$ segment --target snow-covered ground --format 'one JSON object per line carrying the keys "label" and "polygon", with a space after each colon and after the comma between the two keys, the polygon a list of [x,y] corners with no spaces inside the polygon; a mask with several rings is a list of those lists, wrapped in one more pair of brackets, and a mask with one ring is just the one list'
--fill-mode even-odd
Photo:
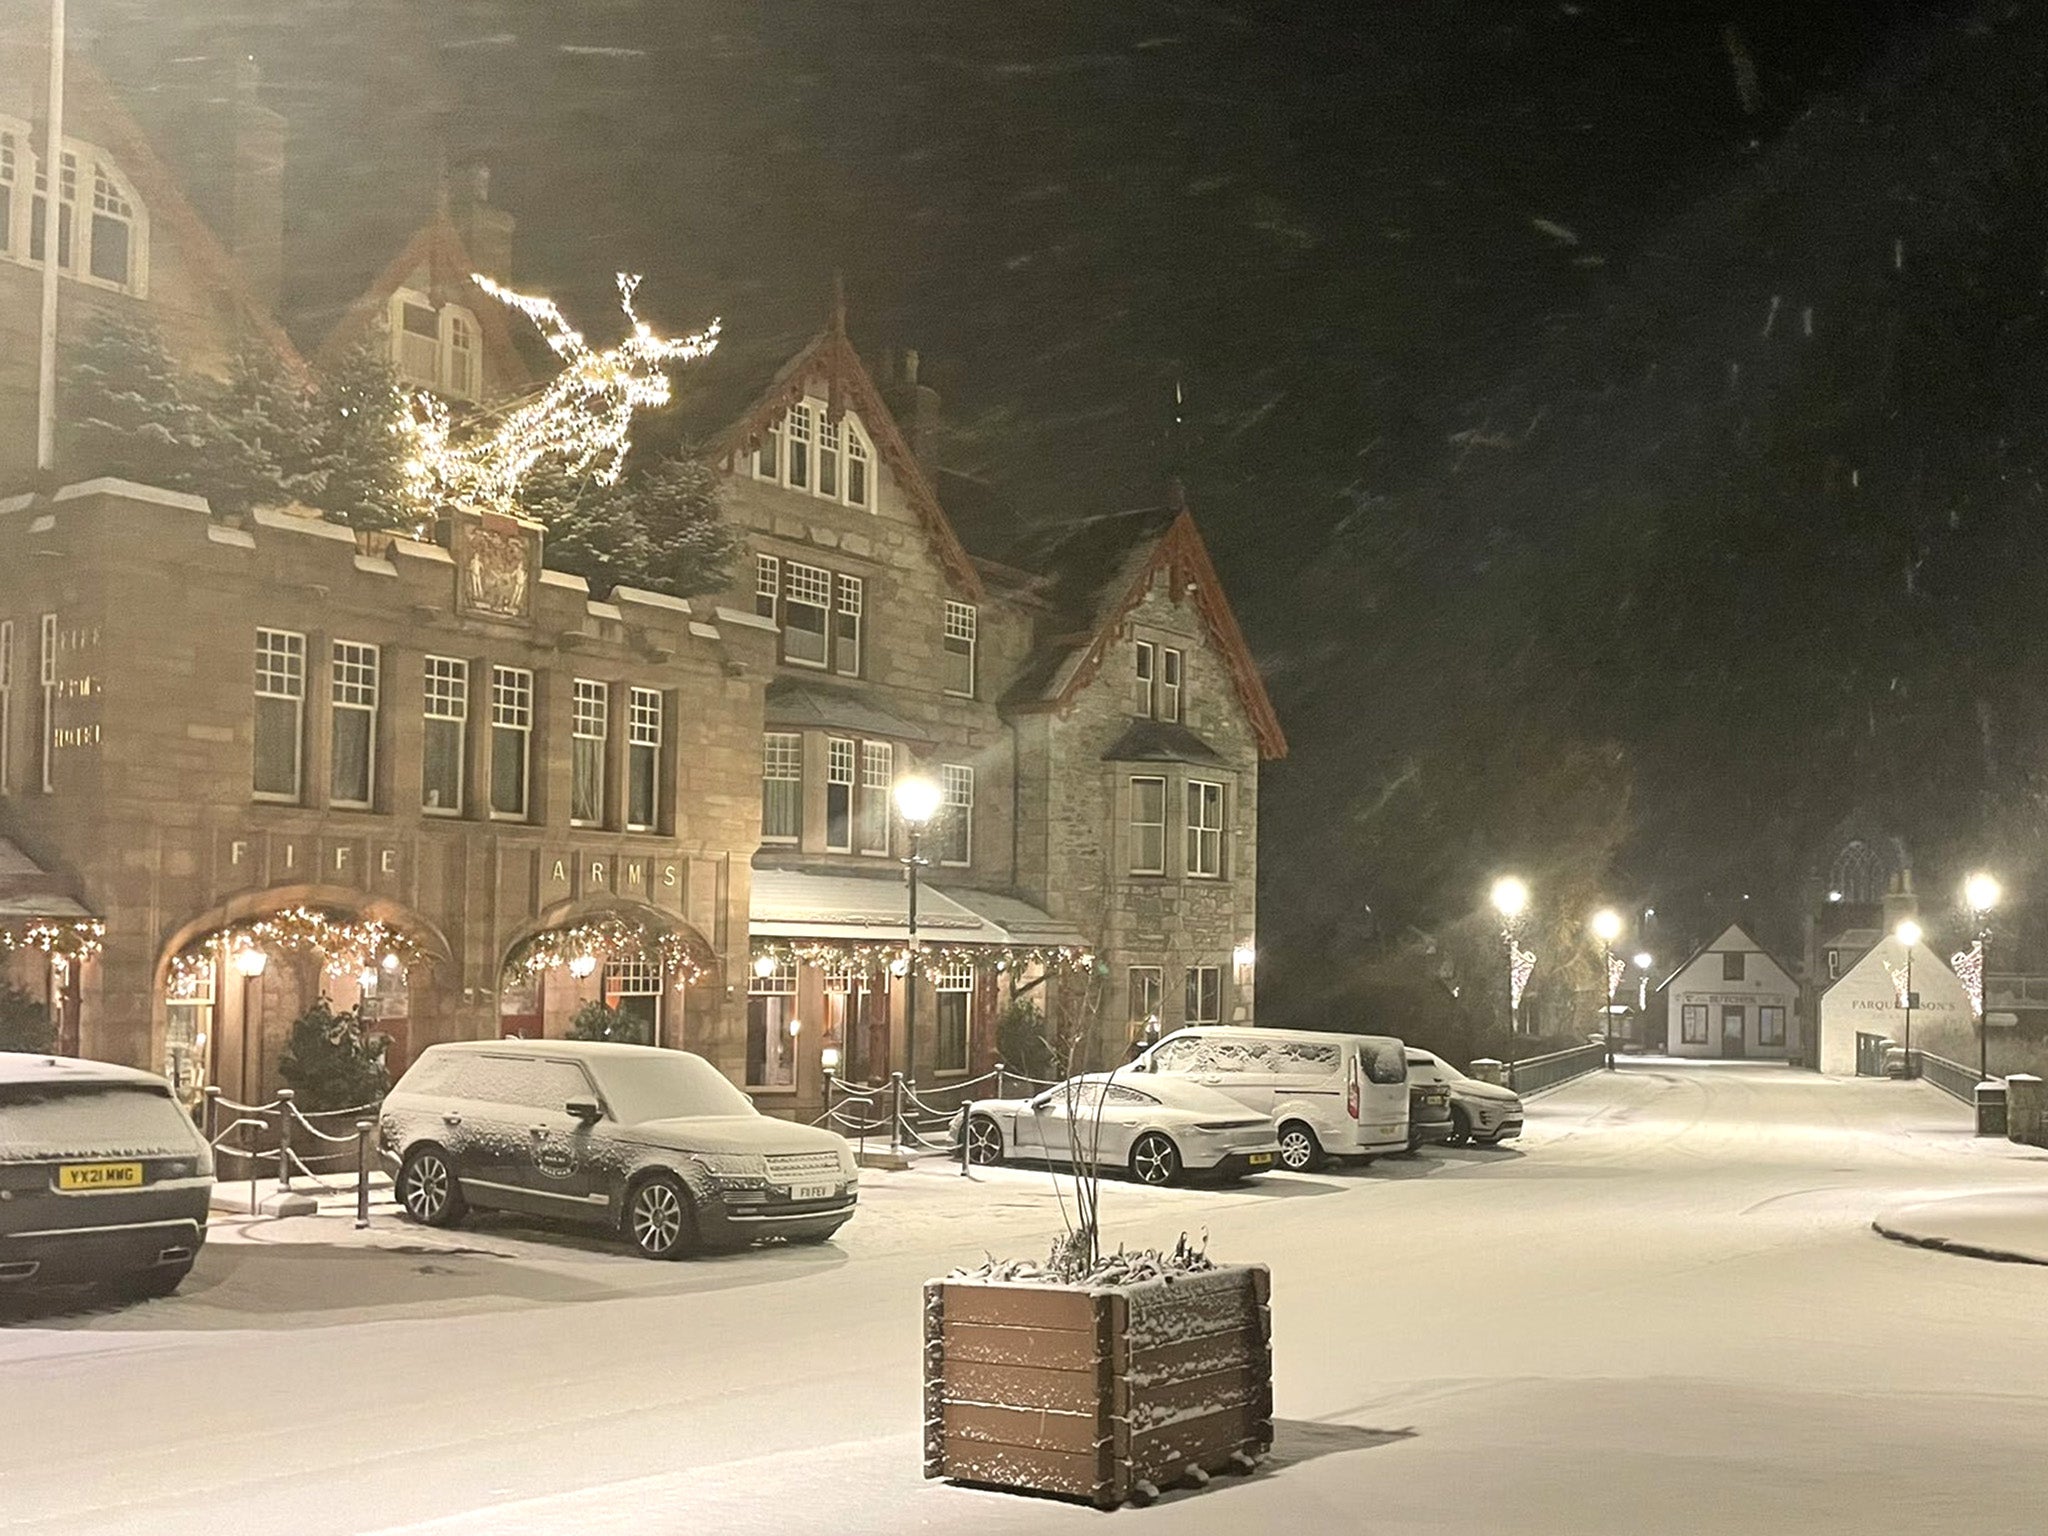
{"label": "snow-covered ground", "polygon": [[[1232,1190],[1109,1191],[1110,1236],[1137,1245],[1204,1233],[1217,1257],[1263,1260],[1273,1268],[1278,1448],[1266,1469],[1112,1517],[1136,1530],[1595,1533],[2033,1531],[2048,1481],[2048,1269],[1966,1260],[1881,1239],[1876,1214],[1944,1196],[2048,1188],[2048,1155],[1970,1138],[1962,1108],[1923,1083],[1829,1081],[1782,1068],[1635,1063],[1532,1101],[1527,1138],[1512,1151],[1458,1150]],[[495,1222],[430,1234],[382,1212],[367,1234],[337,1216],[279,1221],[221,1218],[198,1271],[177,1298],[116,1311],[0,1313],[0,1530],[40,1533],[520,1533],[1021,1532],[1087,1530],[1106,1517],[1082,1507],[925,1483],[920,1477],[919,1288],[925,1277],[985,1257],[1039,1254],[1060,1224],[1045,1172],[923,1169],[865,1176],[862,1214],[831,1244],[656,1266],[593,1240]]]}

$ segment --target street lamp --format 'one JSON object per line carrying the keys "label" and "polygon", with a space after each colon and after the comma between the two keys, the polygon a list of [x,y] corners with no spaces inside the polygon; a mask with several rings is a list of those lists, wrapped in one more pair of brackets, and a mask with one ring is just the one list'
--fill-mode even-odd
{"label": "street lamp", "polygon": [[1977,922],[1978,962],[1978,1026],[1980,1050],[1979,1082],[1988,1078],[1988,1032],[1990,916],[2002,895],[2000,883],[1987,872],[1980,871],[1969,875],[1964,888],[1965,901]]}
{"label": "street lamp", "polygon": [[1911,1046],[1912,1016],[1915,1004],[1912,976],[1914,952],[1923,935],[1920,925],[1910,917],[1897,923],[1894,936],[1904,950],[1904,1029],[1905,1077],[1913,1077],[1913,1060]]}
{"label": "street lamp", "polygon": [[1611,908],[1605,908],[1595,913],[1591,921],[1592,931],[1603,945],[1603,975],[1605,984],[1606,1004],[1603,1027],[1607,1070],[1614,1070],[1616,1064],[1614,1039],[1615,977],[1613,962],[1613,945],[1622,933],[1623,923],[1619,914]]}
{"label": "street lamp", "polygon": [[1648,976],[1654,965],[1654,957],[1647,951],[1637,952],[1633,959],[1634,963],[1642,974],[1639,978],[1639,1016],[1645,1020],[1647,1016],[1647,988]]}
{"label": "street lamp", "polygon": [[1530,898],[1529,886],[1520,877],[1508,875],[1495,880],[1491,893],[1491,900],[1499,918],[1508,961],[1509,997],[1507,1056],[1507,1079],[1512,1086],[1516,1043],[1517,1015],[1520,987],[1517,977],[1521,962],[1518,941]]}
{"label": "street lamp", "polygon": [[908,831],[908,851],[902,861],[907,873],[907,942],[910,959],[906,969],[906,1080],[914,1083],[917,1021],[918,871],[929,863],[920,854],[920,834],[936,813],[943,795],[939,785],[927,777],[912,774],[897,782],[894,792],[897,809]]}
{"label": "street lamp", "polygon": [[252,1102],[260,1097],[260,1091],[252,1087],[251,1046],[255,1039],[254,1008],[255,985],[267,968],[268,955],[260,948],[250,944],[233,951],[233,965],[243,980],[241,1015],[242,1051],[240,1091]]}

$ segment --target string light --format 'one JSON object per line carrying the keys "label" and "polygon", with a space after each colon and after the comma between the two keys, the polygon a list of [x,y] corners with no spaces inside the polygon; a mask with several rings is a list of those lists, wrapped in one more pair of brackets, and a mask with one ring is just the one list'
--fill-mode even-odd
{"label": "string light", "polygon": [[1535,968],[1536,956],[1534,950],[1522,948],[1517,940],[1509,939],[1510,959],[1511,1009],[1519,1009],[1524,992]]}
{"label": "string light", "polygon": [[663,968],[677,989],[696,983],[709,972],[714,961],[685,936],[672,930],[655,929],[623,915],[610,912],[532,936],[514,949],[506,964],[506,973],[533,976],[560,966],[579,977],[591,975],[599,961],[638,961]]}
{"label": "string light", "polygon": [[616,483],[630,444],[630,426],[636,412],[667,405],[673,389],[665,367],[702,358],[715,349],[721,325],[715,320],[703,331],[680,338],[659,337],[637,314],[633,303],[640,277],[620,272],[616,279],[628,333],[612,347],[595,351],[551,299],[517,293],[478,273],[471,278],[482,291],[521,313],[538,329],[563,366],[538,394],[474,435],[458,441],[445,406],[434,395],[417,395],[403,430],[408,440],[404,464],[408,491],[424,509],[457,502],[490,511],[514,513],[522,480],[543,460],[558,462],[572,475],[589,475],[602,485]]}
{"label": "string light", "polygon": [[0,951],[35,951],[71,962],[83,962],[99,955],[104,947],[105,924],[96,918],[62,922],[35,918],[20,924],[0,927]]}
{"label": "string light", "polygon": [[392,972],[421,963],[427,954],[408,934],[380,920],[358,918],[307,907],[295,907],[218,929],[171,959],[168,986],[172,999],[189,999],[209,994],[215,972],[224,957],[248,950],[319,953],[327,975],[360,977],[380,965]]}
{"label": "string light", "polygon": [[[840,940],[757,941],[753,948],[755,974],[767,977],[784,965],[811,966],[825,971],[828,977],[873,981],[885,974],[907,976],[913,961],[913,951],[904,943]],[[965,965],[1001,974],[1037,966],[1051,973],[1092,972],[1098,965],[1093,950],[1079,946],[1017,946],[969,943],[919,943],[914,958],[921,976],[934,984],[945,973]]]}
{"label": "string light", "polygon": [[1979,940],[1968,948],[1953,955],[1950,962],[1953,972],[1963,984],[1968,994],[1973,1016],[1982,1018],[1984,1007],[1982,980],[1983,948]]}

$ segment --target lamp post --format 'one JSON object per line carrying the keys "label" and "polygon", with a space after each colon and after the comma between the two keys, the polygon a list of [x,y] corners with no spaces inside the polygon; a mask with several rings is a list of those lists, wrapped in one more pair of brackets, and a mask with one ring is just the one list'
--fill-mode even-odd
{"label": "lamp post", "polygon": [[267,952],[251,944],[234,951],[233,961],[236,970],[243,980],[241,1019],[242,1042],[240,1091],[248,1096],[247,1101],[253,1103],[260,1095],[260,1087],[251,1088],[251,1045],[255,1035],[254,1003],[255,985],[267,968]]}
{"label": "lamp post", "polygon": [[1915,1004],[1912,976],[1914,952],[1923,935],[1919,924],[1910,917],[1901,921],[1895,928],[1895,937],[1904,950],[1904,1041],[1905,1063],[1904,1076],[1910,1079],[1913,1075],[1913,1060],[1911,1046],[1912,1017]]}
{"label": "lamp post", "polygon": [[1515,1060],[1519,986],[1517,982],[1519,935],[1531,896],[1526,881],[1509,874],[1496,880],[1491,890],[1491,901],[1500,920],[1502,936],[1507,952],[1509,992],[1508,1031],[1506,1074],[1511,1087]]}
{"label": "lamp post", "polygon": [[902,860],[907,877],[907,942],[909,958],[906,968],[906,1065],[905,1080],[915,1082],[918,967],[918,871],[927,864],[920,851],[920,835],[939,807],[942,792],[938,784],[926,777],[913,774],[897,782],[894,792],[896,806],[908,832],[908,852]]}
{"label": "lamp post", "polygon": [[1591,921],[1592,930],[1603,946],[1603,977],[1605,985],[1606,1007],[1603,1022],[1603,1039],[1605,1046],[1605,1068],[1611,1071],[1617,1066],[1614,1037],[1615,977],[1613,962],[1613,944],[1621,935],[1623,924],[1620,915],[1611,908],[1604,908],[1595,913]]}
{"label": "lamp post", "polygon": [[1633,959],[1634,963],[1642,974],[1639,978],[1639,1017],[1646,1021],[1647,1015],[1647,986],[1648,976],[1654,965],[1654,958],[1648,951],[1637,952]]}
{"label": "lamp post", "polygon": [[1969,877],[1965,885],[1965,901],[1976,920],[1978,947],[1978,1027],[1980,1051],[1979,1082],[1988,1078],[1989,947],[1991,938],[1991,914],[2002,894],[1999,882],[1989,873],[1978,871]]}

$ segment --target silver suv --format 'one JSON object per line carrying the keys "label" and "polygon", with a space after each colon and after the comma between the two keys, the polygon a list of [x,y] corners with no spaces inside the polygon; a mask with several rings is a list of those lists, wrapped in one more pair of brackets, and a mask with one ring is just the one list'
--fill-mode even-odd
{"label": "silver suv", "polygon": [[615,1229],[648,1258],[672,1259],[701,1248],[738,1246],[771,1235],[801,1242],[824,1242],[854,1214],[858,1179],[852,1148],[833,1132],[767,1117],[705,1059],[683,1051],[599,1042],[506,1040],[435,1045],[425,1050],[382,1103],[379,1138],[403,1211],[428,1226],[452,1226],[473,1205]]}

